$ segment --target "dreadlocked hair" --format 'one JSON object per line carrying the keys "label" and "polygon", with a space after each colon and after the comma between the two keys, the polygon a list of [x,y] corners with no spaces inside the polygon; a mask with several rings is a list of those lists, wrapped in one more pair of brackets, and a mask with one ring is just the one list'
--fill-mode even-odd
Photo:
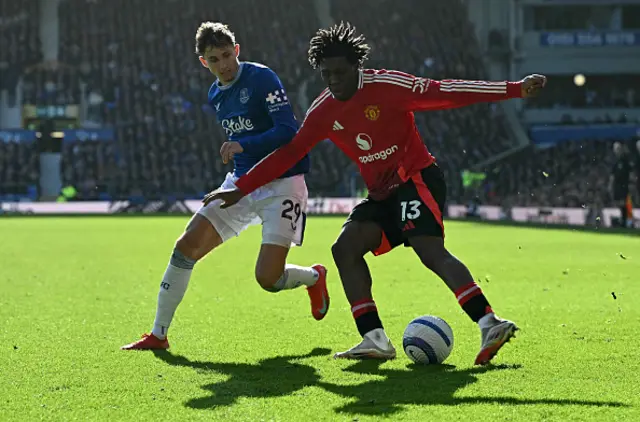
{"label": "dreadlocked hair", "polygon": [[310,47],[308,51],[308,61],[315,70],[325,59],[331,57],[345,57],[350,63],[362,68],[364,62],[368,57],[370,47],[366,42],[366,38],[361,34],[356,34],[356,28],[348,22],[347,23],[341,22],[340,25],[335,25],[327,29],[321,29],[317,31],[315,36],[310,40]]}

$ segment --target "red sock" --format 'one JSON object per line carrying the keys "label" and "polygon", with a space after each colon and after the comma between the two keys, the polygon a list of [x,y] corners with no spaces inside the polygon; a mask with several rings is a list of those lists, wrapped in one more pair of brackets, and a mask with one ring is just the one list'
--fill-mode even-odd
{"label": "red sock", "polygon": [[456,290],[454,293],[460,305],[474,322],[478,322],[485,315],[493,312],[491,307],[488,302],[479,286],[475,282],[471,282]]}
{"label": "red sock", "polygon": [[378,328],[383,328],[378,315],[376,304],[372,298],[365,298],[352,303],[351,304],[351,310],[359,332],[362,336],[371,331]]}

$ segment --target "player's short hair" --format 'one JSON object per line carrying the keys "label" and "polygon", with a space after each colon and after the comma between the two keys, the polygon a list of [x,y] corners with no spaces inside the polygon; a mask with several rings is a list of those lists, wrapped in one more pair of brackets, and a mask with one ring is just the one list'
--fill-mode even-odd
{"label": "player's short hair", "polygon": [[196,42],[195,49],[196,54],[203,55],[206,49],[211,46],[218,48],[229,46],[234,46],[236,42],[234,33],[229,28],[227,25],[217,22],[212,22],[208,21],[202,23],[199,27],[196,34],[195,39]]}
{"label": "player's short hair", "polygon": [[364,62],[368,57],[370,47],[366,42],[366,38],[361,34],[356,34],[356,28],[348,22],[346,23],[342,22],[338,25],[335,25],[327,29],[321,29],[317,31],[315,36],[310,40],[310,47],[308,51],[308,61],[315,70],[325,59],[331,57],[345,57],[352,64],[362,68]]}

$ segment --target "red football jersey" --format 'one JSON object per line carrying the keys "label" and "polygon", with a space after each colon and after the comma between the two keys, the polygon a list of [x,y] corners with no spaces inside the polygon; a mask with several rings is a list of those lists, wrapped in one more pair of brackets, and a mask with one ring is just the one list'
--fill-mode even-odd
{"label": "red football jersey", "polygon": [[311,150],[314,145],[323,140],[330,139],[352,160],[357,164],[372,198],[378,200],[386,198],[396,188],[422,169],[432,164],[435,160],[424,144],[415,125],[414,111],[439,110],[458,107],[480,102],[487,102],[521,97],[521,83],[453,80],[440,81],[418,77],[397,71],[365,69],[360,71],[358,90],[348,101],[337,101],[326,88],[310,107],[301,128],[292,141],[270,154],[236,182],[237,187],[246,194],[279,177]]}

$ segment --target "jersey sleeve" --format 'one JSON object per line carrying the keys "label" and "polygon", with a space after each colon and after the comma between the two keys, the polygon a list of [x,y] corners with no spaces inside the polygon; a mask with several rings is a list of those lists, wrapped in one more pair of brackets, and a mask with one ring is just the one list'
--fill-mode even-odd
{"label": "jersey sleeve", "polygon": [[419,77],[398,71],[384,71],[373,76],[376,81],[383,82],[386,97],[402,108],[408,111],[419,111],[447,109],[461,107],[475,103],[500,101],[512,98],[521,98],[521,83],[504,81],[498,82],[462,80],[437,80]]}
{"label": "jersey sleeve", "polygon": [[261,77],[257,78],[258,84],[256,91],[261,97],[264,107],[273,123],[273,127],[265,132],[255,135],[242,138],[238,141],[245,151],[254,155],[263,155],[271,152],[290,141],[295,134],[298,128],[298,123],[296,119],[282,83],[276,74],[270,69],[266,68],[261,73]]}
{"label": "jersey sleeve", "polygon": [[274,180],[279,177],[306,155],[319,141],[327,138],[327,131],[321,129],[321,124],[318,113],[307,115],[300,129],[293,139],[267,156],[259,162],[243,176],[236,181],[236,187],[246,195]]}

